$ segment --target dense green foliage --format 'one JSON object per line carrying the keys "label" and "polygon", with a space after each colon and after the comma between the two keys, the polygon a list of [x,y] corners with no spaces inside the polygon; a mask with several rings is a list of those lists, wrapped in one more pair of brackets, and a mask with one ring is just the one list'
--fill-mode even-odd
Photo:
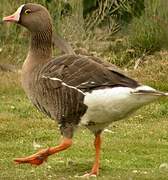
{"label": "dense green foliage", "polygon": [[[27,1],[23,0],[19,0],[15,1],[11,0],[1,0],[0,13],[1,17],[14,12],[18,7],[20,5],[26,2],[33,2],[40,3],[48,8],[53,19],[54,29],[56,32],[66,38],[72,45],[77,50],[80,46],[90,52],[95,52],[96,50],[98,56],[102,56],[111,62],[121,66],[129,66],[133,64],[137,58],[143,55],[143,54],[152,53],[161,49],[167,47],[167,39],[168,1],[164,0],[113,0],[115,1],[107,0],[71,0],[67,1],[61,0],[53,1],[55,0],[31,0]],[[18,26],[14,25],[16,24],[4,25],[0,24],[0,50],[1,48],[0,56],[2,63],[9,62],[13,64],[21,64],[25,56],[28,42],[28,32]],[[11,58],[15,55],[15,59]],[[3,60],[5,55],[7,58]]]}
{"label": "dense green foliage", "polygon": [[134,18],[129,30],[130,30],[129,40],[131,47],[141,52],[142,53],[150,53],[160,49],[165,46],[167,46],[168,35],[167,31],[168,7],[168,2],[163,0],[162,1],[152,0],[148,0],[150,1],[146,1],[146,10],[140,18]]}
{"label": "dense green foliage", "polygon": [[115,1],[107,0],[96,0],[92,1],[84,0],[83,2],[84,12],[84,16],[86,19],[86,28],[89,29],[93,29],[97,26],[109,26],[113,23],[114,24],[115,22],[116,26],[116,29],[110,29],[112,34],[118,31],[121,24],[130,22],[130,20],[134,17],[139,17],[142,13],[144,10],[144,0],[137,0],[139,1],[133,0],[134,1],[126,0],[113,0]]}

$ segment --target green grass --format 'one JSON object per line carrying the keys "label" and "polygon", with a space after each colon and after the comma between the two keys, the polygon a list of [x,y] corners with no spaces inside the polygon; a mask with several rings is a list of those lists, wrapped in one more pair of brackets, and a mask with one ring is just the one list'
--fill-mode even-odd
{"label": "green grass", "polygon": [[[93,136],[86,128],[79,128],[75,134],[73,146],[68,150],[60,153],[49,158],[48,162],[38,167],[34,167],[29,165],[17,165],[12,162],[13,158],[29,155],[37,151],[33,146],[33,142],[40,144],[42,148],[53,146],[59,143],[61,139],[58,128],[54,121],[49,120],[35,109],[27,99],[20,85],[18,75],[11,73],[1,73],[0,84],[0,161],[0,179],[4,180],[13,179],[20,180],[24,179],[28,180],[59,179],[79,179],[75,177],[82,175],[90,170],[94,159]],[[116,180],[131,179],[142,180],[147,179],[151,180],[152,179],[164,180],[168,178],[168,169],[164,168],[160,171],[159,166],[163,163],[168,163],[168,155],[167,151],[168,147],[168,138],[167,134],[168,130],[168,123],[167,119],[168,115],[168,100],[160,100],[160,101],[152,104],[141,109],[133,116],[128,119],[114,123],[109,128],[112,132],[103,132],[103,138],[100,175],[97,179],[112,179]]]}
{"label": "green grass", "polygon": [[167,29],[167,23],[166,25],[167,19],[166,21],[168,11],[167,6],[168,1],[160,0],[146,0],[145,3],[145,11],[142,15],[142,16],[137,18],[135,17],[129,25],[129,38],[128,38],[131,49],[132,48],[135,50],[135,54],[140,55],[143,53],[152,53],[161,49],[167,47],[167,36],[168,38]]}
{"label": "green grass", "polygon": [[[53,19],[53,29],[70,43],[74,49],[81,53],[85,53],[88,49],[93,54],[100,54],[110,61],[122,67],[130,67],[136,58],[141,57],[144,53],[149,54],[164,48],[168,47],[167,41],[168,37],[167,28],[167,24],[168,4],[166,0],[142,0],[129,2],[129,0],[121,1],[117,0],[112,2],[108,0],[104,3],[96,10],[88,16],[87,20],[83,18],[83,10],[82,3],[77,0],[69,0],[68,2],[72,7],[72,15],[61,15],[64,5],[64,0],[55,1],[47,0],[28,0],[30,1],[20,0],[15,1],[11,0],[1,0],[0,11],[0,18],[1,18],[12,13],[22,4],[29,2],[40,3],[47,7]],[[25,29],[18,26],[16,24],[0,23],[0,64],[8,64],[21,65],[25,57],[27,50],[29,35]],[[86,30],[87,24],[91,27],[94,26],[93,28]],[[113,33],[118,29],[122,28],[118,33]],[[143,2],[145,2],[145,9],[143,12]],[[59,50],[55,50],[54,53],[58,55]],[[141,13],[142,11],[142,16],[136,16]],[[81,46],[84,51],[80,51]],[[120,25],[115,28],[116,24]],[[129,19],[133,18],[130,22]],[[133,8],[132,9],[130,3]]]}
{"label": "green grass", "polygon": [[[60,141],[60,134],[57,126],[55,122],[48,119],[36,110],[27,99],[20,85],[18,75],[11,73],[0,73],[0,180],[28,180],[59,179],[63,180],[68,179],[78,179],[75,177],[90,171],[94,160],[93,136],[86,128],[79,128],[74,137],[74,144],[69,150],[60,153],[49,158],[48,162],[38,167],[34,167],[29,165],[14,165],[13,158],[29,155],[37,151],[33,146],[33,142],[40,144],[42,148],[57,145]],[[168,115],[168,100],[162,100],[145,107],[140,110],[133,116],[128,119],[113,124],[108,128],[112,133],[104,132],[103,137],[100,176],[96,179],[133,180],[155,179],[162,180],[168,179],[168,168],[160,170],[159,167],[162,163],[168,163],[168,123],[167,119]],[[28,34],[17,25],[0,25],[0,50],[0,62],[18,65],[22,64],[27,51],[28,40]],[[165,56],[156,55],[149,58],[145,58],[136,71],[133,71],[132,75],[141,81],[161,90],[168,91],[168,78],[167,74],[168,70],[168,54]],[[48,7],[55,20],[54,28],[61,23],[58,31],[64,36],[75,44],[79,43],[81,40],[85,47],[89,44],[93,44],[93,50],[97,47],[97,38],[94,43],[90,40],[83,42],[83,30],[82,26],[72,19],[66,18],[56,23],[60,12],[57,6],[52,4]],[[0,7],[0,16],[8,15],[14,12],[17,7],[25,1],[21,0],[15,1],[10,0],[8,1],[2,0],[2,4]],[[110,60],[117,61],[115,63],[122,66],[128,64],[129,58],[124,53],[125,49],[121,47],[121,43],[116,47],[121,54],[114,56],[110,55]],[[142,35],[142,43],[147,43],[145,33]],[[110,50],[115,53],[114,46]],[[134,65],[134,58],[131,58],[131,61]],[[44,3],[45,5],[45,0],[37,0]],[[164,18],[160,20],[166,20],[167,16]],[[160,37],[151,36],[159,39]],[[54,4],[56,1],[52,1]],[[34,2],[34,0],[29,1]]]}

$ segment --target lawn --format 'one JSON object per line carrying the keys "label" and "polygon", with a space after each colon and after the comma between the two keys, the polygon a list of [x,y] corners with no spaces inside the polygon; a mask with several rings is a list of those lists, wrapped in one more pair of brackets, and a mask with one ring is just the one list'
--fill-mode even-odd
{"label": "lawn", "polygon": [[[94,159],[94,153],[93,142],[94,136],[86,129],[82,127],[77,130],[74,137],[74,145],[68,150],[49,157],[48,162],[40,166],[36,167],[28,165],[17,165],[13,163],[13,158],[29,155],[41,148],[57,145],[60,140],[60,134],[56,123],[39,113],[31,104],[26,97],[19,83],[19,76],[15,73],[1,73],[0,74],[0,153],[0,180],[29,180],[58,179],[62,180],[73,179],[78,179],[78,176],[82,175],[90,170]],[[114,123],[103,134],[103,139],[100,174],[97,179],[105,180],[109,179],[113,180],[135,180],[154,179],[163,180],[168,179],[168,99],[164,99],[144,107],[128,119]],[[144,82],[166,91],[168,87],[166,71],[167,73],[166,59],[159,62],[161,66],[156,65],[151,69],[147,63],[145,67],[141,67],[135,72],[130,72],[137,78]],[[160,66],[160,71],[157,71]],[[152,79],[148,77],[153,77]],[[153,73],[151,74],[152,69]]]}

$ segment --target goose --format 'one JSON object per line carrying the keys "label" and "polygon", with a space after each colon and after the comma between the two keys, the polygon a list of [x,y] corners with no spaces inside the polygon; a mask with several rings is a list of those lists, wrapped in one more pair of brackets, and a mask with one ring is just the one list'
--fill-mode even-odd
{"label": "goose", "polygon": [[46,161],[49,156],[69,148],[73,142],[73,135],[76,129],[80,125],[82,125],[89,129],[95,136],[94,142],[95,150],[95,159],[91,172],[85,175],[90,176],[95,176],[99,175],[101,143],[101,135],[104,129],[113,122],[120,120],[128,116],[141,107],[156,100],[161,97],[166,97],[168,94],[157,90],[151,87],[142,84],[124,74],[113,65],[96,57],[71,54],[67,54],[54,58],[52,56],[52,19],[47,9],[40,4],[28,3],[20,6],[13,15],[3,17],[3,22],[13,22],[22,26],[29,30],[31,35],[30,44],[27,56],[23,64],[22,69],[21,78],[22,86],[26,94],[34,106],[39,110],[58,123],[63,139],[59,145],[40,150],[36,153],[28,156],[14,159],[17,164],[28,163],[32,165],[39,165]]}

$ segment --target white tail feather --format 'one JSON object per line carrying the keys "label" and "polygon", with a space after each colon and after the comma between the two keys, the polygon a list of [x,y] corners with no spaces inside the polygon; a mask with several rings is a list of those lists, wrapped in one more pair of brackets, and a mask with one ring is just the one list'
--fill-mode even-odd
{"label": "white tail feather", "polygon": [[155,89],[148,86],[140,86],[138,87],[131,92],[134,94],[142,94],[146,95],[144,94],[148,95],[146,94],[157,96],[168,96],[168,93],[163,93],[165,92],[158,91]]}

